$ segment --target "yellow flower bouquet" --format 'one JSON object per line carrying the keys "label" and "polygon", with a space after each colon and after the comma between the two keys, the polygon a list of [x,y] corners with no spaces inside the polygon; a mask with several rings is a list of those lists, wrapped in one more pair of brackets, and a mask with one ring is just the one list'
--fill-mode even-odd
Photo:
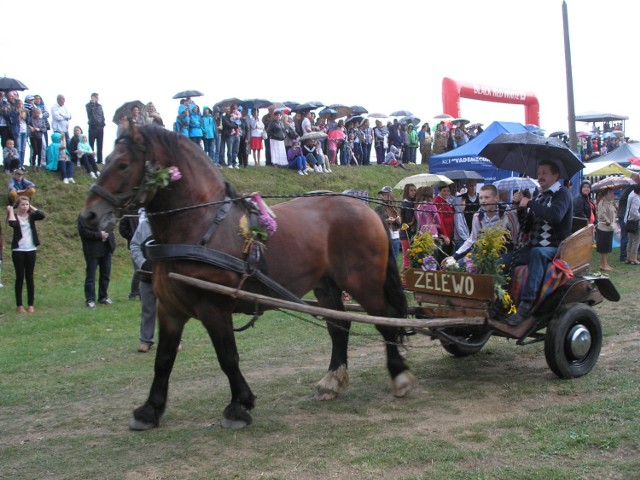
{"label": "yellow flower bouquet", "polygon": [[408,254],[410,261],[410,266],[413,268],[419,268],[425,270],[433,270],[437,269],[437,262],[433,256],[436,246],[433,238],[430,233],[419,233],[415,235],[409,249]]}

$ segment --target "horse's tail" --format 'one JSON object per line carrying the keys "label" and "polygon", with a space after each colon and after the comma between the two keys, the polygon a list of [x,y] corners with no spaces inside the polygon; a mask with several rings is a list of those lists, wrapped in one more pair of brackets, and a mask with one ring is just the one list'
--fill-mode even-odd
{"label": "horse's tail", "polygon": [[393,313],[392,317],[401,318],[407,318],[408,304],[402,285],[401,278],[397,263],[397,259],[394,253],[391,235],[386,225],[384,225],[387,232],[389,248],[388,255],[387,271],[384,286],[384,293],[386,301]]}

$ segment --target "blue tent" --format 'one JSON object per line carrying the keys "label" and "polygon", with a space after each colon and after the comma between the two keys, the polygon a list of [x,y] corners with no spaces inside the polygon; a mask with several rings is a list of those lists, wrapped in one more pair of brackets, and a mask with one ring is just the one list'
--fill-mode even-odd
{"label": "blue tent", "polygon": [[525,133],[529,130],[523,125],[515,122],[501,122],[495,121],[490,125],[479,135],[460,147],[442,154],[431,156],[429,160],[429,173],[439,173],[454,170],[469,170],[474,171],[480,174],[484,177],[486,183],[491,183],[500,179],[518,175],[518,173],[507,170],[498,169],[488,159],[478,156],[479,152],[490,142],[499,135],[503,133]]}

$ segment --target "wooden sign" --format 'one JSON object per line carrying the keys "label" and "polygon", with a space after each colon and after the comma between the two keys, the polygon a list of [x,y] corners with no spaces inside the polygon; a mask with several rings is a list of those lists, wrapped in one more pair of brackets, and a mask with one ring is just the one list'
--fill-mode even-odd
{"label": "wooden sign", "polygon": [[408,269],[405,274],[407,285],[407,289],[417,292],[422,292],[434,295],[468,298],[491,301],[495,298],[494,285],[494,278],[490,275],[478,275],[459,272],[437,271],[424,271],[420,269]]}

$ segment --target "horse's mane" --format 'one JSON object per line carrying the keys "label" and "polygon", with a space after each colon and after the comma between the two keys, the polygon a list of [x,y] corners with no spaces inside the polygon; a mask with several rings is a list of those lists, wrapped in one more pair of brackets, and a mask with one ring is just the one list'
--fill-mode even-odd
{"label": "horse's mane", "polygon": [[[209,157],[193,142],[180,133],[174,132],[153,124],[151,124],[127,130],[120,136],[118,140],[133,145],[137,143],[135,138],[137,134],[143,137],[142,143],[148,148],[152,145],[162,150],[169,159],[173,158],[178,159],[185,157],[202,157],[204,161],[210,162]],[[234,187],[226,182],[222,179],[226,186],[228,196],[233,199],[241,197],[241,196]],[[221,177],[223,176],[218,172]]]}

